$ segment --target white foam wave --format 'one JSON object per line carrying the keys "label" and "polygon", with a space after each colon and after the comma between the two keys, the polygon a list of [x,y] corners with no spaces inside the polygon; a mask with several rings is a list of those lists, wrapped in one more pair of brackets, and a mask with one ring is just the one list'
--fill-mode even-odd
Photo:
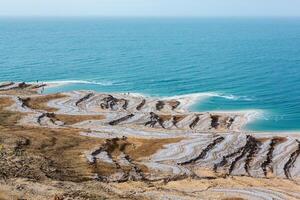
{"label": "white foam wave", "polygon": [[77,80],[59,80],[55,81],[47,81],[42,83],[46,83],[48,86],[49,87],[57,87],[70,84],[89,84],[105,86],[110,86],[115,84],[114,82],[110,81],[93,81]]}
{"label": "white foam wave", "polygon": [[197,101],[202,100],[213,97],[218,97],[227,99],[232,100],[237,100],[252,101],[253,99],[246,96],[237,96],[230,94],[229,95],[221,93],[215,92],[205,92],[203,93],[195,93],[183,95],[178,95],[170,97],[165,98],[168,99],[172,99],[170,98],[177,99],[183,99],[190,98],[191,100],[195,100]]}
{"label": "white foam wave", "polygon": [[252,101],[253,99],[249,97],[245,96],[238,96],[230,94],[228,95],[220,93],[215,93],[215,96],[213,97],[218,97],[227,99],[232,100],[239,100],[248,101]]}

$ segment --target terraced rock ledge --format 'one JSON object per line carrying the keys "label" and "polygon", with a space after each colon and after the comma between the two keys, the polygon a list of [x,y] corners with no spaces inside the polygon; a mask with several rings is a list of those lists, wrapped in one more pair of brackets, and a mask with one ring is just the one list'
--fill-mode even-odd
{"label": "terraced rock ledge", "polygon": [[167,98],[152,98],[139,95],[98,93],[93,91],[78,91],[55,94],[39,94],[45,84],[36,84],[7,82],[0,84],[0,199],[52,199],[56,200],[69,199],[262,199],[300,199],[300,136],[296,133],[256,133],[242,130],[248,121],[249,111],[241,112],[192,112],[188,110],[191,103],[189,97]]}

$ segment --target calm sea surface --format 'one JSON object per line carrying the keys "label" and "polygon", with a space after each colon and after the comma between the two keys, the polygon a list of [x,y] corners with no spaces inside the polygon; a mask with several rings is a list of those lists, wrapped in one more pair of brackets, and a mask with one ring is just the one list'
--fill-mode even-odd
{"label": "calm sea surface", "polygon": [[198,103],[192,108],[199,111],[216,110],[257,110],[261,112],[256,121],[249,124],[248,129],[256,131],[287,131],[300,130],[300,19],[172,19],[147,19],[71,18],[67,19],[1,18],[0,23],[0,81],[51,81],[68,83],[56,88],[49,89],[48,92],[65,91],[83,89],[102,91],[125,92],[136,92],[156,96],[170,96],[202,93],[206,98]]}

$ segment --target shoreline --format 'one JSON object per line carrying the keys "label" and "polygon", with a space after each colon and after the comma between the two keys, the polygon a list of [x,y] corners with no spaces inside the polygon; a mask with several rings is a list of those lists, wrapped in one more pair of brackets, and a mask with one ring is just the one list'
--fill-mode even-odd
{"label": "shoreline", "polygon": [[[246,128],[248,124],[253,122],[258,121],[263,118],[265,111],[261,109],[251,109],[229,110],[209,110],[205,111],[192,109],[195,105],[199,104],[209,98],[218,97],[228,99],[233,99],[242,98],[232,95],[223,95],[217,92],[204,92],[187,94],[168,96],[151,95],[135,92],[104,92],[92,90],[74,90],[72,91],[92,92],[101,94],[125,94],[129,93],[130,96],[143,98],[147,98],[167,100],[173,99],[180,100],[184,100],[187,105],[183,109],[188,112],[198,113],[200,112],[205,113],[228,114],[235,114],[233,113],[244,115],[247,119],[240,131],[255,133],[273,133],[271,132],[280,133],[300,133],[300,129],[290,130],[252,130]],[[60,87],[71,84],[85,84],[106,85],[111,85],[111,82],[99,82],[76,80],[65,80],[67,81],[60,80],[55,81],[40,81],[39,83],[35,82],[28,82],[28,84],[45,84],[44,89]],[[58,92],[53,92],[47,93],[44,94],[52,94]],[[0,86],[2,84],[8,82],[0,82]],[[63,91],[58,93],[64,93],[68,91]],[[37,91],[43,90],[40,87]],[[19,81],[15,83],[20,83]]]}
{"label": "shoreline", "polygon": [[[221,113],[219,114],[226,113],[239,113],[248,116],[248,119],[244,126],[243,131],[252,132],[269,132],[265,130],[261,131],[252,130],[246,128],[247,124],[260,120],[266,111],[259,109],[252,109],[230,110],[209,110],[205,111],[192,109],[195,105],[201,104],[201,102],[213,97],[218,97],[222,98],[235,100],[236,99],[243,98],[232,95],[226,95],[221,93],[215,92],[203,92],[186,94],[169,96],[165,96],[145,94],[136,92],[130,92],[130,95],[139,97],[150,98],[154,98],[166,100],[172,99],[176,99],[178,100],[183,99],[186,101],[187,105],[185,109],[190,112],[208,112]],[[69,80],[71,81],[54,81],[44,82],[47,84],[46,88],[51,88],[60,87],[65,85],[77,83],[80,84],[95,84],[94,82],[90,81]],[[91,91],[97,93],[124,94],[121,92],[104,92],[92,90],[73,90],[76,91]],[[300,132],[300,127],[299,130],[289,131],[283,130],[279,130],[275,132],[293,132],[297,131]],[[248,97],[246,101],[250,100]],[[270,132],[273,130],[269,130]]]}

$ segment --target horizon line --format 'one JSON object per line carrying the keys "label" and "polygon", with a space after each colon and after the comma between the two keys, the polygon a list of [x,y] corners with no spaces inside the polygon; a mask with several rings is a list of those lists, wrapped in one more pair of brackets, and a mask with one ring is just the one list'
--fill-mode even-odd
{"label": "horizon line", "polygon": [[0,13],[0,18],[51,18],[300,18],[300,15],[293,15],[287,16],[289,15],[255,15],[231,15],[233,16],[225,15],[220,15],[216,16],[210,15],[205,15],[201,16],[201,15],[190,16],[186,16],[182,15],[183,16],[178,16],[172,15],[168,16],[160,15],[162,16],[154,15],[1,15]]}

